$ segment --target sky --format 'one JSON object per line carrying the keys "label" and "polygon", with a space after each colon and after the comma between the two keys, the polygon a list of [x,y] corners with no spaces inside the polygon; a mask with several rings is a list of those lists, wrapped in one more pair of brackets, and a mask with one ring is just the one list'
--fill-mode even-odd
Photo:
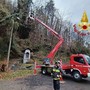
{"label": "sky", "polygon": [[73,23],[77,23],[80,22],[81,19],[84,11],[88,12],[87,13],[87,15],[90,22],[90,0],[54,0],[55,6],[59,11],[61,13],[62,13],[65,18],[66,19],[67,19],[73,22]]}
{"label": "sky", "polygon": [[[73,23],[77,23],[80,22],[81,19],[84,11],[86,10],[89,21],[90,21],[90,0],[53,0],[55,4],[55,6],[58,10],[60,13],[61,15],[62,13],[63,18],[73,22]],[[33,0],[34,2],[41,1],[41,2],[44,0]]]}

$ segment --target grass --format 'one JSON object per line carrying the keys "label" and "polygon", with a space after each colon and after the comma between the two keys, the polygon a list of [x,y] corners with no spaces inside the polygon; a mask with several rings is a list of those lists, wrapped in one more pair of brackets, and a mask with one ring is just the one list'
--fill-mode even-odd
{"label": "grass", "polygon": [[33,64],[21,64],[20,68],[21,67],[26,67],[30,66],[33,67]]}
{"label": "grass", "polygon": [[18,70],[14,72],[12,71],[0,73],[2,77],[3,80],[13,80],[14,79],[26,77],[26,76],[31,75],[33,74],[33,70]]}

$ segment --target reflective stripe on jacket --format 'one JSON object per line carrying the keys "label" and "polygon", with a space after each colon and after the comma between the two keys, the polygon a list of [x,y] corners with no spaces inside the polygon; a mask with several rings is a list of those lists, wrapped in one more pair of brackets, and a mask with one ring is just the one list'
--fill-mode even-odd
{"label": "reflective stripe on jacket", "polygon": [[53,68],[53,79],[56,80],[60,80],[61,75],[60,74],[60,69],[58,68]]}

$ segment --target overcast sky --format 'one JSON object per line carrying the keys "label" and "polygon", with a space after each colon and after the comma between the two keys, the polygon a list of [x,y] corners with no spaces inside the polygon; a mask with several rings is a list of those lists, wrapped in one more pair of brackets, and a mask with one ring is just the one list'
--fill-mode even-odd
{"label": "overcast sky", "polygon": [[64,17],[69,20],[70,20],[74,23],[80,22],[82,15],[85,9],[86,11],[88,16],[89,22],[90,20],[90,0],[54,0],[55,6],[60,12],[61,13],[63,13]]}

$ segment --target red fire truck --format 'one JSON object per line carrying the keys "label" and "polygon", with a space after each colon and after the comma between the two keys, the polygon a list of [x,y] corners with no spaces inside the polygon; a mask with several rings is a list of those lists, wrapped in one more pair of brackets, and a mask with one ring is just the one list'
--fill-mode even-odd
{"label": "red fire truck", "polygon": [[79,81],[83,78],[85,78],[90,77],[90,57],[88,55],[80,54],[74,54],[70,56],[70,59],[68,63],[64,64],[62,64],[62,68],[65,72],[66,74],[70,74],[75,80]]}
{"label": "red fire truck", "polygon": [[[66,74],[70,74],[74,79],[78,81],[82,79],[83,78],[85,78],[90,77],[90,57],[86,55],[82,54],[74,54],[70,56],[70,59],[68,63],[64,64],[62,64],[62,68],[65,73]],[[46,74],[51,73],[51,71],[54,66],[53,61],[54,61],[54,57],[56,53],[62,44],[63,43],[63,39],[61,35],[60,35],[54,30],[44,23],[39,19],[35,17],[29,17],[29,18],[34,20],[38,22],[44,26],[45,27],[46,27],[49,32],[50,32],[59,40],[55,47],[51,51],[46,57],[44,60],[43,65],[40,65],[42,74]]]}

